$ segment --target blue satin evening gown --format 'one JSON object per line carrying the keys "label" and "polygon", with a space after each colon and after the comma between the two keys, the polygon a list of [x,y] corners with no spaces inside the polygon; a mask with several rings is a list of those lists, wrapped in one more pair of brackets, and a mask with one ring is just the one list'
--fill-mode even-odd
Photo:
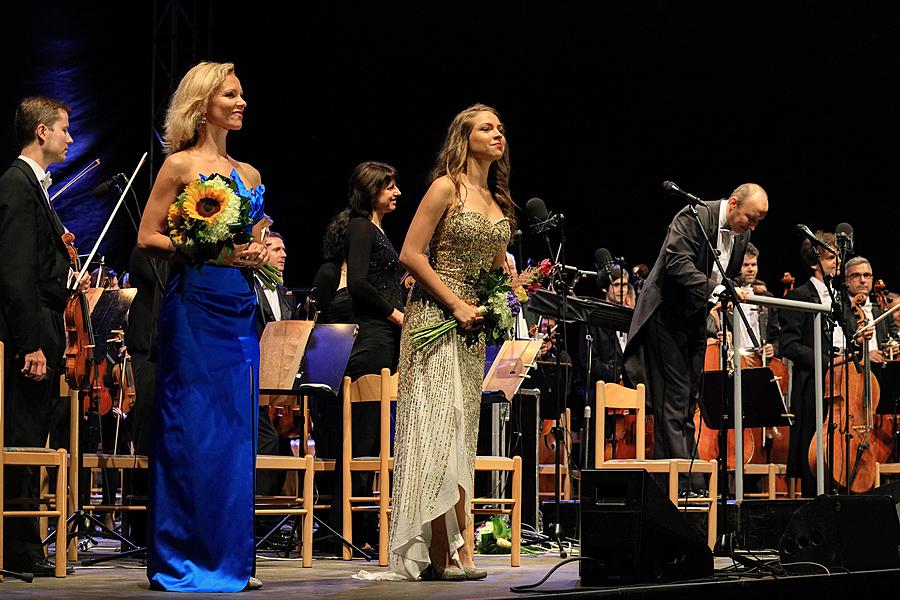
{"label": "blue satin evening gown", "polygon": [[[255,322],[256,297],[248,270],[204,264],[201,272],[189,266],[173,269],[158,319],[158,365],[154,451],[151,455],[147,575],[153,589],[188,592],[235,592],[243,589],[254,571],[254,484],[258,404],[259,348]],[[247,190],[236,171],[231,173],[240,194],[251,198],[251,215],[255,223],[263,214],[263,185]]]}

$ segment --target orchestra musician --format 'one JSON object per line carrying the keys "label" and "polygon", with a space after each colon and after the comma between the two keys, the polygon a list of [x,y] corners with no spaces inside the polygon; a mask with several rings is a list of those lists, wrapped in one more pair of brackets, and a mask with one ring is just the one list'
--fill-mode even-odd
{"label": "orchestra musician", "polygon": [[[15,132],[22,152],[0,178],[0,286],[0,336],[5,348],[4,381],[6,392],[4,400],[5,446],[44,447],[51,426],[50,417],[59,394],[59,375],[66,344],[64,321],[70,265],[69,253],[61,237],[66,230],[49,202],[50,173],[46,169],[52,164],[64,161],[73,140],[69,132],[69,106],[61,101],[44,97],[27,97],[19,103],[15,116]],[[38,576],[52,576],[55,568],[44,556],[37,518],[7,519],[4,529],[4,567],[16,571],[30,572]],[[40,468],[5,467],[5,498],[37,498]],[[86,277],[82,287],[90,283]]]}
{"label": "orchestra musician", "polygon": [[[845,268],[845,278],[847,283],[849,296],[853,297],[862,294],[866,297],[865,303],[861,305],[863,311],[869,323],[880,316],[883,312],[880,306],[872,301],[871,296],[873,281],[873,270],[869,260],[859,255],[847,261]],[[873,365],[880,365],[885,362],[885,356],[881,348],[888,340],[897,338],[897,324],[894,319],[886,318],[876,323],[874,335],[867,341],[867,350]],[[851,328],[855,331],[859,326],[855,315],[851,313],[849,317]]]}
{"label": "orchestra musician", "polygon": [[[781,318],[780,344],[783,356],[793,361],[791,409],[795,416],[790,432],[787,468],[787,477],[800,478],[802,495],[806,497],[816,497],[816,480],[809,463],[808,448],[816,432],[814,379],[815,357],[813,348],[814,328],[814,313],[794,311],[783,311]],[[810,269],[811,275],[809,281],[787,293],[786,299],[819,303],[831,307],[832,299],[826,285],[836,273],[838,261],[836,254],[824,251],[817,256],[810,240],[804,240],[800,251],[801,257]],[[845,346],[844,332],[835,326],[831,342],[823,341],[823,365],[827,365],[833,348],[840,350]],[[815,237],[831,248],[835,247],[834,233],[817,231]]]}

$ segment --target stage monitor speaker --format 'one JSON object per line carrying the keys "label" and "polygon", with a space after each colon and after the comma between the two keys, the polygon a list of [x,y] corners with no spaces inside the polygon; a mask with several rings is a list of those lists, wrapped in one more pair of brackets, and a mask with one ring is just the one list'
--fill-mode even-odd
{"label": "stage monitor speaker", "polygon": [[839,496],[822,495],[796,511],[788,524],[779,546],[779,552],[782,565],[788,572],[821,572],[821,567],[853,571],[900,568],[900,557],[897,552],[900,547],[900,525],[894,501],[885,491],[883,496],[875,490],[865,495]]}
{"label": "stage monitor speaker", "polygon": [[713,575],[713,557],[703,534],[692,525],[644,469],[626,470],[582,470],[581,517],[581,556],[593,559],[580,561],[581,585],[598,586],[628,583],[672,581],[702,578]]}

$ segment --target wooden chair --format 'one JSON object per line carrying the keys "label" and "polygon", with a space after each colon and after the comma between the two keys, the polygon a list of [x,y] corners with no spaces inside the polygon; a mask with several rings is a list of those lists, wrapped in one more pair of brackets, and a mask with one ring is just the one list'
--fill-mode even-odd
{"label": "wooden chair", "polygon": [[[570,449],[572,444],[571,427],[571,410],[567,407],[564,413],[560,415],[558,424],[563,430],[563,444],[560,450],[560,481],[561,499],[566,500],[570,500],[572,496],[572,479],[575,474],[570,473],[569,464]],[[538,476],[554,476],[556,472],[556,468],[554,463],[541,463],[538,467]],[[539,498],[555,497],[555,491],[539,492]]]}
{"label": "wooden chair", "polygon": [[301,517],[301,567],[312,567],[312,554],[314,511],[314,475],[316,468],[314,457],[308,453],[304,457],[269,455],[257,455],[256,467],[259,470],[274,470],[303,472],[301,496],[299,493],[293,496],[281,497],[273,497],[257,496],[255,512],[257,516],[272,515],[276,516],[295,515]]}
{"label": "wooden chair", "polygon": [[[475,460],[475,471],[498,471],[511,473],[512,477],[511,488],[511,498],[473,498],[471,502],[473,518],[475,514],[489,514],[493,515],[502,514],[510,516],[511,538],[510,567],[519,567],[521,554],[521,531],[522,523],[521,515],[522,493],[522,460],[520,456],[515,456],[511,458],[478,456]],[[474,520],[466,525],[465,537],[470,549],[474,554]]]}
{"label": "wooden chair", "polygon": [[[4,364],[5,366],[5,345],[0,341],[0,571],[3,567],[3,525],[6,518],[28,518],[35,517],[56,519],[55,549],[56,554],[55,577],[66,577],[66,537],[67,533],[66,520],[66,502],[68,456],[65,449],[53,450],[45,448],[20,448],[4,446],[4,404],[6,397]],[[42,509],[40,503],[38,510],[7,510],[4,494],[4,473],[6,465],[13,466],[56,467],[56,478],[55,504],[52,508]],[[38,500],[23,499],[26,505]]]}
{"label": "wooden chair", "polygon": [[[341,473],[343,480],[343,537],[352,541],[352,512],[377,512],[379,528],[379,566],[389,566],[388,537],[390,502],[390,471],[394,468],[390,445],[390,404],[397,399],[398,376],[385,367],[379,375],[365,375],[351,382],[349,376],[343,379],[343,443]],[[352,404],[362,402],[380,402],[379,420],[380,424],[379,457],[352,457]],[[352,497],[351,476],[352,472],[373,472],[378,474],[378,495]],[[343,560],[352,559],[352,550],[345,546],[343,550]]]}
{"label": "wooden chair", "polygon": [[[596,469],[609,469],[622,468],[627,469],[642,468],[649,472],[668,475],[668,493],[671,501],[682,510],[693,511],[701,510],[708,513],[708,542],[710,549],[714,548],[716,540],[717,508],[716,493],[718,478],[716,461],[693,460],[680,458],[649,460],[645,458],[645,387],[640,383],[635,390],[620,385],[598,381],[596,387],[595,450]],[[636,459],[604,460],[605,425],[607,409],[627,409],[636,411]],[[678,489],[678,479],[680,474],[689,473],[704,473],[710,476],[709,486],[710,494],[702,498],[691,498],[689,502],[679,498]]]}
{"label": "wooden chair", "polygon": [[878,487],[882,485],[881,478],[882,474],[889,474],[893,475],[900,474],[900,463],[882,463],[876,462],[875,467],[875,487]]}

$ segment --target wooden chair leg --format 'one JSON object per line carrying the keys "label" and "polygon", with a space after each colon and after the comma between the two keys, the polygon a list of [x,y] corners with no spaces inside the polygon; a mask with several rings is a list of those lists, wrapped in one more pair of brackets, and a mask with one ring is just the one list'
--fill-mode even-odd
{"label": "wooden chair leg", "polygon": [[66,525],[67,487],[67,452],[63,449],[58,450],[60,464],[57,471],[55,497],[56,507],[58,514],[56,522],[55,547],[55,577],[61,578],[66,576],[67,556],[66,540],[67,534]]}
{"label": "wooden chair leg", "polygon": [[709,490],[708,492],[710,500],[708,515],[708,544],[711,550],[715,548],[717,533],[718,488],[718,471],[717,462],[713,459],[712,464],[713,468],[710,477]]}
{"label": "wooden chair leg", "polygon": [[[5,473],[4,456],[2,442],[0,442],[0,572],[4,568],[3,542],[4,530],[5,493],[4,486]],[[0,389],[3,385],[2,374],[0,371]],[[2,428],[0,428],[0,440],[3,439]],[[3,580],[2,572],[0,573],[0,584]],[[2,357],[2,346],[0,346],[0,357]],[[2,398],[2,393],[0,393],[0,398]]]}
{"label": "wooden chair leg", "polygon": [[512,509],[511,525],[512,529],[511,538],[511,554],[510,563],[511,567],[519,567],[521,556],[521,522],[522,484],[522,460],[520,456],[514,456],[513,461],[514,467],[512,479],[512,495],[514,502]]}
{"label": "wooden chair leg", "polygon": [[314,519],[314,509],[313,482],[315,466],[313,455],[307,454],[306,458],[303,482],[303,498],[304,507],[308,512],[303,516],[302,529],[302,566],[307,568],[312,566],[313,527]]}
{"label": "wooden chair leg", "polygon": [[[472,520],[467,523],[465,527],[464,535],[464,539],[470,551],[470,553],[474,555],[475,551],[474,536],[474,510],[473,511],[473,516]],[[474,509],[474,504],[473,502],[472,507]]]}
{"label": "wooden chair leg", "polygon": [[773,500],[776,498],[776,492],[777,488],[776,483],[776,468],[774,464],[770,463],[768,466],[767,481],[767,487],[768,499]]}

